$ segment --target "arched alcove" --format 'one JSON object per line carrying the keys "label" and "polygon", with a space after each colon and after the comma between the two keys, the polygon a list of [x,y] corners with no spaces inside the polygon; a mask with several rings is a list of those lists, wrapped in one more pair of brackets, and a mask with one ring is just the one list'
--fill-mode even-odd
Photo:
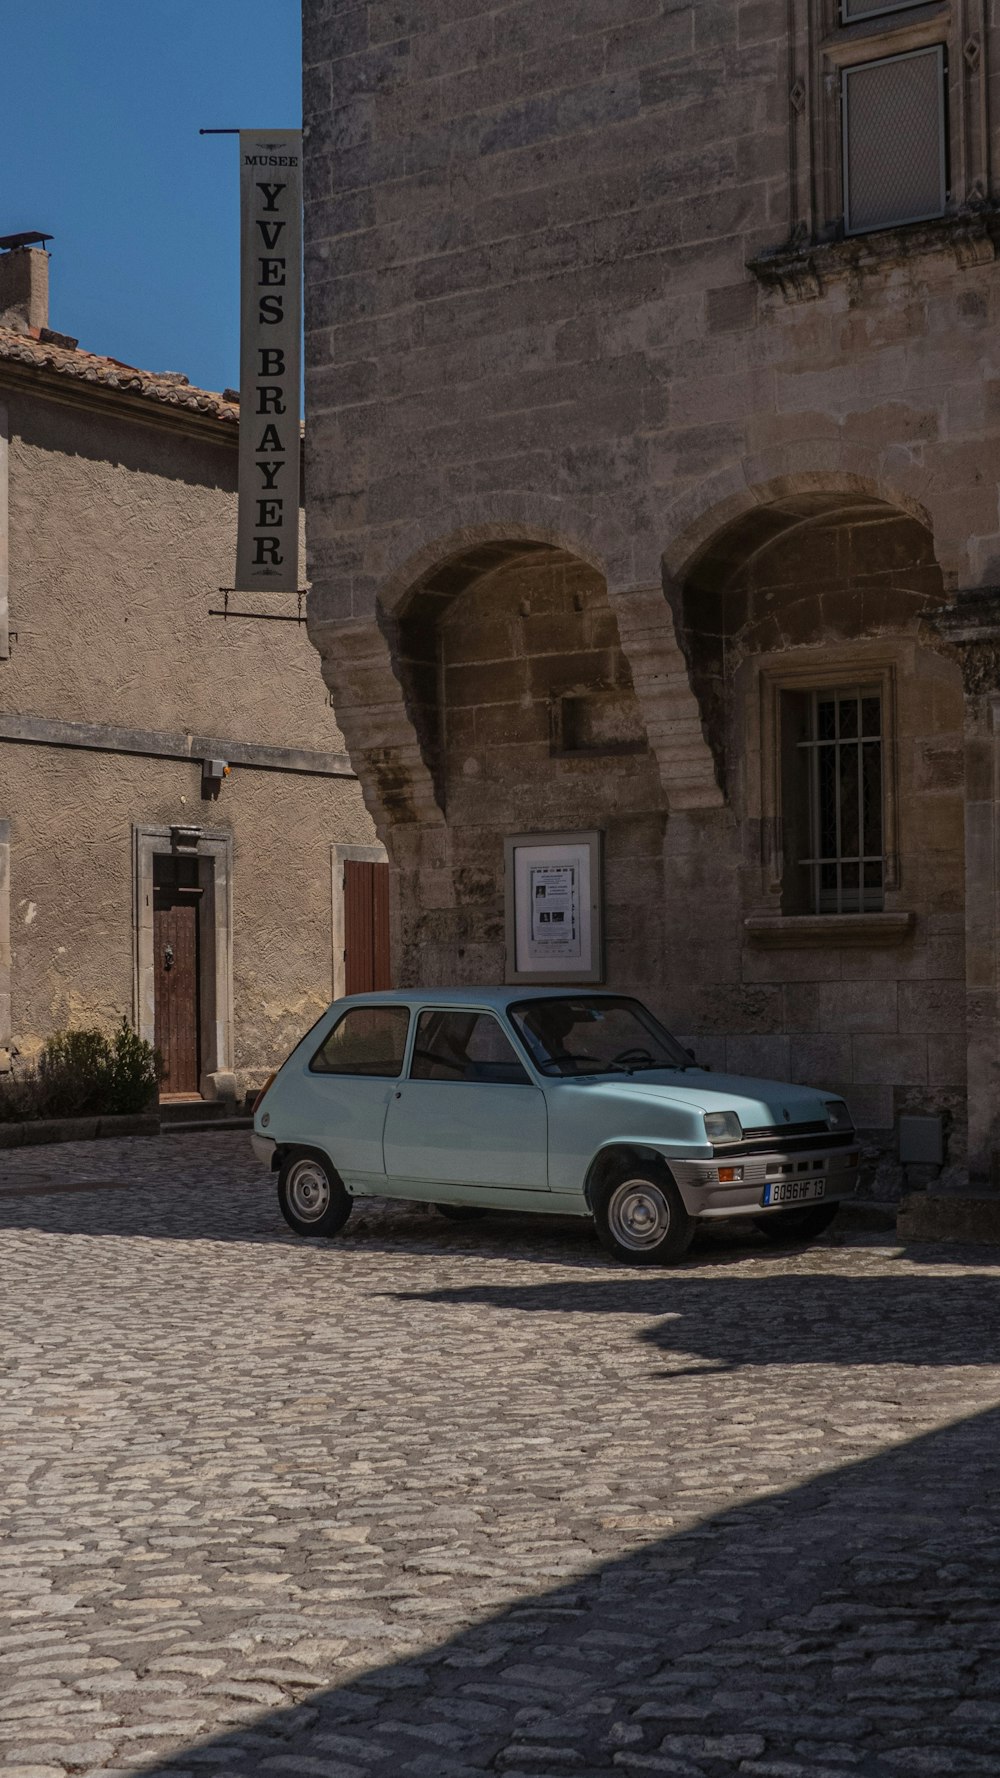
{"label": "arched alcove", "polygon": [[726,717],[734,677],[747,657],[831,645],[883,635],[913,634],[926,607],[943,601],[945,594],[930,528],[911,513],[876,496],[854,491],[809,489],[758,504],[725,524],[692,561],[674,597],[693,685],[719,769],[725,779]]}
{"label": "arched alcove", "polygon": [[414,908],[406,921],[413,945],[422,933],[449,956],[449,965],[473,980],[495,978],[503,972],[503,841],[509,833],[601,828],[605,836],[607,864],[606,931],[617,978],[634,976],[644,933],[662,917],[659,877],[666,798],[603,575],[595,565],[549,540],[491,538],[450,553],[425,572],[381,619],[409,717],[445,820],[453,906]]}

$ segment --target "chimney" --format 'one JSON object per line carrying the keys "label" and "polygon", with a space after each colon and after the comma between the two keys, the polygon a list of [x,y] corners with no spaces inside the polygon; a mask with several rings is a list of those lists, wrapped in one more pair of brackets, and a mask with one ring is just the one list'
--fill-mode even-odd
{"label": "chimney", "polygon": [[32,233],[0,238],[0,325],[22,332],[28,329],[41,329],[48,327],[49,254],[41,244],[52,237]]}

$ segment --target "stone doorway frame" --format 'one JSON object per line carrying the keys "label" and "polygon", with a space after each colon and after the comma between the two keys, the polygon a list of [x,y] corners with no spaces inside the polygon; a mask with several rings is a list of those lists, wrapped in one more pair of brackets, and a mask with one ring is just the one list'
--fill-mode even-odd
{"label": "stone doorway frame", "polygon": [[373,863],[389,863],[388,851],[378,842],[369,845],[333,843],[331,847],[331,871],[332,999],[337,1000],[346,993],[346,924],[344,886],[344,865],[348,862]]}
{"label": "stone doorway frame", "polygon": [[153,913],[154,857],[179,855],[198,857],[199,883],[205,891],[202,907],[200,978],[201,1095],[207,1100],[235,1097],[233,1018],[232,835],[223,832],[203,830],[195,826],[149,826],[133,824],[133,1024],[138,1034],[151,1044],[155,1041],[155,979]]}

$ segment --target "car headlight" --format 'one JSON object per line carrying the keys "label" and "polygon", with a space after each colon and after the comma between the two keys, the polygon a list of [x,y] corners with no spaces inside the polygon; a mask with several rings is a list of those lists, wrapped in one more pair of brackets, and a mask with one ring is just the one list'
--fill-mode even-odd
{"label": "car headlight", "polygon": [[739,1117],[734,1111],[705,1113],[704,1121],[707,1140],[714,1143],[740,1141],[743,1133]]}
{"label": "car headlight", "polygon": [[825,1101],[825,1109],[828,1123],[831,1131],[842,1132],[853,1131],[853,1119],[845,1102],[838,1100]]}

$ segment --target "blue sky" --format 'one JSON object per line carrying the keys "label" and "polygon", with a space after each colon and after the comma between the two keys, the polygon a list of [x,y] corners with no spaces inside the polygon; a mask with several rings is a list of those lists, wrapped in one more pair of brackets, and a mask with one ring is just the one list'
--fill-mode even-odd
{"label": "blue sky", "polygon": [[216,389],[238,385],[238,170],[235,138],[198,136],[199,126],[296,127],[301,123],[299,0],[35,0],[35,4],[3,8],[4,162],[0,182],[0,236],[32,228],[52,234],[50,325],[79,338],[81,346],[147,369],[179,371],[201,386]]}

